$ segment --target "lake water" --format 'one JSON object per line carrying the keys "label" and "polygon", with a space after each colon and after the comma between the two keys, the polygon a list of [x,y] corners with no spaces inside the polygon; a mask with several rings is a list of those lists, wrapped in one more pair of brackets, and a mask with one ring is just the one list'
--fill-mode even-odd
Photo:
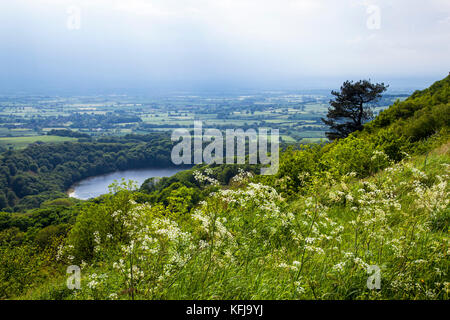
{"label": "lake water", "polygon": [[109,192],[108,186],[116,180],[120,182],[121,179],[137,181],[139,188],[145,180],[152,177],[169,177],[182,170],[181,168],[167,168],[165,169],[142,169],[119,171],[103,175],[91,177],[74,184],[70,189],[69,196],[72,197],[83,200],[94,198]]}

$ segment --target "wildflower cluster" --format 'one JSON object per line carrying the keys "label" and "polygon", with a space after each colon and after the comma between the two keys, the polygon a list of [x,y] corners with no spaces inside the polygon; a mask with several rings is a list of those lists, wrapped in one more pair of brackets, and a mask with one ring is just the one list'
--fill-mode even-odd
{"label": "wildflower cluster", "polygon": [[211,176],[213,173],[211,169],[210,168],[206,168],[203,172],[197,170],[193,172],[194,179],[201,184],[209,184],[213,186],[217,186],[220,184],[219,181],[212,177]]}
{"label": "wildflower cluster", "polygon": [[[163,207],[137,203],[131,199],[121,202],[119,206],[97,207],[101,212],[91,211],[103,219],[99,222],[83,225],[84,230],[88,230],[93,257],[86,265],[85,285],[78,295],[85,298],[122,299],[133,297],[156,299],[238,298],[249,299],[347,298],[374,299],[384,298],[411,299],[434,299],[449,298],[448,261],[450,239],[448,237],[448,165],[444,164],[439,172],[426,170],[407,160],[391,165],[371,178],[358,181],[356,172],[352,171],[338,179],[334,176],[313,177],[307,191],[288,202],[270,185],[257,182],[242,170],[234,180],[242,183],[217,190],[186,214],[177,215]],[[382,290],[374,291],[367,288],[368,268],[375,265],[380,269]],[[64,247],[65,259],[81,260],[80,251],[76,248],[84,243],[74,241]],[[203,182],[210,181],[201,173],[196,173],[196,177]],[[382,153],[376,153],[372,157],[385,159]],[[208,169],[207,178],[213,173]]]}

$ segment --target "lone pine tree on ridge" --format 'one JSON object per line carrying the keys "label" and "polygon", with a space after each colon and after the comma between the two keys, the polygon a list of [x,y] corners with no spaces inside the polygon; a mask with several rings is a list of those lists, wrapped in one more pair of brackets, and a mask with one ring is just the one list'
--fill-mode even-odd
{"label": "lone pine tree on ridge", "polygon": [[326,119],[322,118],[323,122],[330,127],[330,131],[325,133],[328,139],[333,140],[347,137],[351,133],[362,129],[365,122],[373,118],[372,106],[382,97],[382,93],[386,91],[389,86],[382,83],[373,84],[368,80],[361,80],[357,82],[349,81],[345,81],[341,87],[340,92],[332,91],[331,94],[335,96],[335,100],[330,100],[330,107]]}

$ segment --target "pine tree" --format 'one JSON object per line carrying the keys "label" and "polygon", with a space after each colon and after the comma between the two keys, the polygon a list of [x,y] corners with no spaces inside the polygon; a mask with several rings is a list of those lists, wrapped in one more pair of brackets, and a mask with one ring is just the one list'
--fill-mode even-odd
{"label": "pine tree", "polygon": [[326,119],[322,118],[323,122],[330,127],[330,131],[325,133],[328,139],[333,140],[346,137],[351,133],[362,129],[364,123],[373,118],[372,106],[382,97],[382,93],[387,90],[388,86],[383,83],[372,84],[369,80],[361,80],[357,82],[349,81],[345,81],[341,87],[340,92],[332,91],[331,94],[335,96],[335,100],[330,100],[330,106]]}

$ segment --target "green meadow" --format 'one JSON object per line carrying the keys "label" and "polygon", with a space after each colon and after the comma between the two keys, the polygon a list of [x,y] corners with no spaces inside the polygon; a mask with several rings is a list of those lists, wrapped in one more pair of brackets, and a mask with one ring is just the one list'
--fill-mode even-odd
{"label": "green meadow", "polygon": [[67,137],[54,136],[44,135],[40,135],[36,136],[12,137],[0,137],[0,146],[5,148],[22,149],[26,147],[30,144],[37,142],[52,143],[56,143],[68,141],[75,141],[78,139]]}

